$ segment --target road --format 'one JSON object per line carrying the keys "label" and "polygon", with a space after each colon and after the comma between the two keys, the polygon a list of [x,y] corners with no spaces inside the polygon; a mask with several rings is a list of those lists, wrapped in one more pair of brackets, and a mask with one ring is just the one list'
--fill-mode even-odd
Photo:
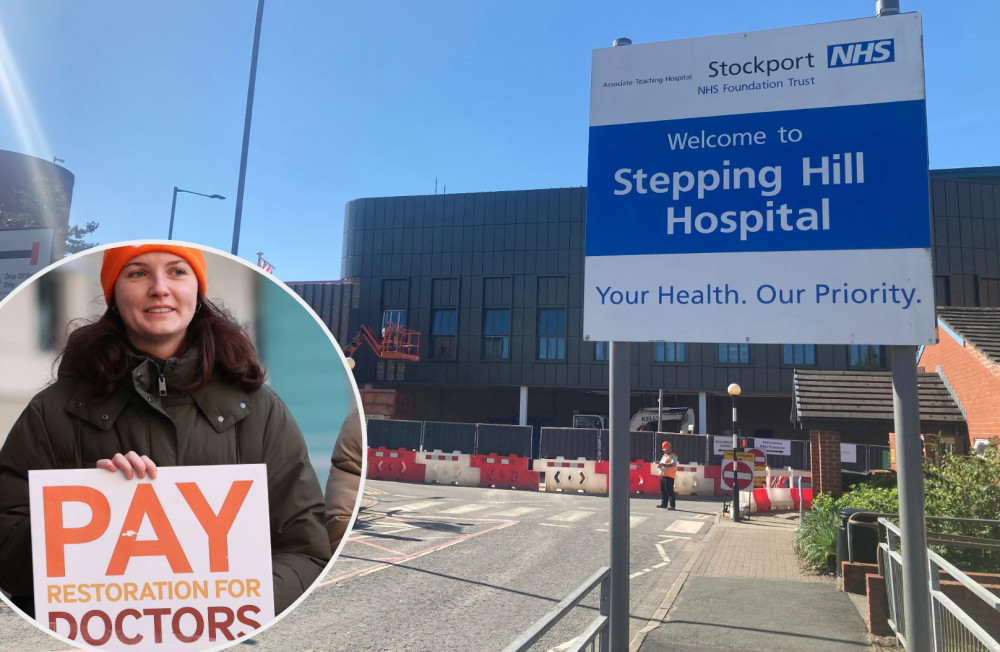
{"label": "road", "polygon": [[[314,592],[286,617],[237,649],[278,650],[501,650],[609,560],[608,499],[602,496],[368,481],[365,506],[343,551]],[[695,542],[707,533],[720,506],[712,500],[680,500],[676,511],[656,509],[656,499],[633,497],[630,516],[630,638],[646,626],[690,556]],[[54,650],[66,647],[17,619],[9,608],[0,609],[0,650]],[[596,615],[597,591],[536,647],[552,650],[573,639]]]}

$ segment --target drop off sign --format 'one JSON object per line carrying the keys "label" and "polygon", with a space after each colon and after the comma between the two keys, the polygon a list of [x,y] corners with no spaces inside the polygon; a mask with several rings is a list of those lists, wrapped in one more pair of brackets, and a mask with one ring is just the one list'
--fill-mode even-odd
{"label": "drop off sign", "polygon": [[920,15],[905,15],[596,50],[593,58],[583,333],[591,340],[798,343],[926,344],[935,340],[926,131]]}

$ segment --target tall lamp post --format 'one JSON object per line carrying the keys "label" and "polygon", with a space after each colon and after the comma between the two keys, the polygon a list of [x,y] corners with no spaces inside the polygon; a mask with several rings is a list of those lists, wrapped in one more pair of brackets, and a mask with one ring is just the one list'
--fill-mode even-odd
{"label": "tall lamp post", "polygon": [[168,232],[168,240],[172,240],[177,195],[179,192],[184,193],[192,194],[205,197],[212,199],[219,199],[224,201],[225,197],[221,195],[215,194],[210,195],[182,189],[175,186],[173,189],[173,194],[170,218]]}
{"label": "tall lamp post", "polygon": [[737,460],[737,453],[739,449],[738,443],[737,426],[737,416],[736,397],[741,394],[741,387],[735,383],[731,383],[727,389],[728,393],[731,397],[732,401],[732,448],[733,454],[732,467],[733,471],[732,488],[733,492],[732,507],[732,517],[735,522],[740,521],[740,515]]}

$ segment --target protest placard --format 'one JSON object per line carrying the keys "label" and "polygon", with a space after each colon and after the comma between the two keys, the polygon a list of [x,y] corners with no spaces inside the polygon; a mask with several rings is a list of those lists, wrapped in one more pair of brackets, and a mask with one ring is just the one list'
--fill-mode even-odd
{"label": "protest placard", "polygon": [[188,650],[208,649],[245,636],[274,618],[266,466],[260,464],[159,468],[156,480],[127,480],[123,474],[94,469],[29,471],[36,618],[43,627],[81,644],[115,650],[137,649]]}

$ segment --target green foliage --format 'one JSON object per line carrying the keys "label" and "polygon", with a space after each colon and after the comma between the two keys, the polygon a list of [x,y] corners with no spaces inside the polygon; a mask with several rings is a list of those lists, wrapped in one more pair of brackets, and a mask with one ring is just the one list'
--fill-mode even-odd
{"label": "green foliage", "polygon": [[[925,499],[927,514],[960,518],[1000,521],[1000,455],[997,451],[997,440],[993,439],[993,447],[988,447],[983,457],[944,454],[940,459],[940,465],[926,464],[924,469]],[[1000,572],[1000,551],[950,546],[931,546],[934,550],[963,570],[990,572]],[[1000,541],[1000,526],[980,523],[961,523],[928,521],[928,532],[961,535]]]}
{"label": "green foliage", "polygon": [[827,494],[820,494],[815,497],[811,511],[805,512],[800,522],[795,541],[795,550],[806,566],[820,572],[833,572],[836,560],[836,547],[838,520],[832,497]]}
{"label": "green foliage", "polygon": [[[1000,521],[1000,456],[995,439],[983,457],[954,455],[946,452],[942,454],[938,465],[928,462],[924,466],[925,503],[927,516],[937,516]],[[845,508],[856,508],[874,512],[892,514],[898,513],[898,490],[884,476],[867,483],[860,483],[836,500],[826,493],[815,496],[812,511],[803,516],[796,539],[796,551],[807,566],[819,571],[831,572],[835,566],[837,540],[836,530],[840,522],[836,512]],[[936,545],[931,548],[965,571],[1000,572],[1000,551],[953,546]],[[1000,525],[927,521],[928,533],[947,533],[1000,541]]]}

